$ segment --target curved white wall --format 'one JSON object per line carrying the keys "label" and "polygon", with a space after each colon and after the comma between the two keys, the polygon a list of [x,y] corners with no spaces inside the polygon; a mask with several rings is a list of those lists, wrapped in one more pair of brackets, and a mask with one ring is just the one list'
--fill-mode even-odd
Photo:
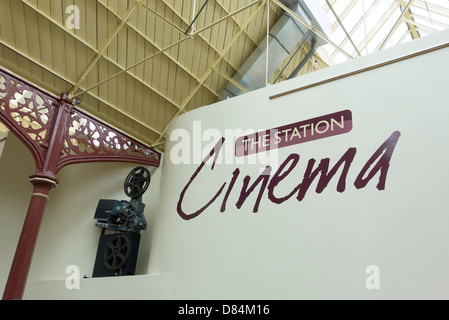
{"label": "curved white wall", "polygon": [[[449,255],[449,214],[446,203],[447,193],[449,134],[446,127],[449,119],[447,80],[449,48],[442,49],[272,100],[270,96],[439,45],[448,41],[447,32],[331,68],[190,112],[177,119],[168,134],[173,139],[167,145],[161,190],[161,207],[157,220],[150,267],[165,272],[172,272],[175,276],[174,297],[184,299],[252,299],[353,298],[357,299],[386,298],[447,298]],[[275,204],[268,198],[268,188],[264,189],[257,214],[253,212],[261,184],[257,187],[240,208],[236,206],[240,197],[244,179],[247,174],[253,183],[265,165],[227,164],[206,165],[195,175],[200,163],[176,164],[182,160],[182,135],[189,133],[191,146],[187,148],[193,161],[197,138],[218,131],[223,137],[229,129],[267,130],[345,110],[351,110],[354,128],[348,133],[278,149],[269,181],[273,179],[277,166],[294,153],[300,156],[299,164],[274,188],[274,195],[280,197],[289,194],[303,179],[309,159],[316,159],[315,168],[322,159],[329,158],[331,169],[347,150],[357,149],[346,179],[346,190],[341,192],[336,191],[343,165],[320,195],[315,190],[319,176],[313,182],[302,201],[296,200],[296,195],[281,204]],[[365,165],[378,148],[392,135],[398,145],[389,147],[386,152],[392,152],[389,168],[385,163],[365,187],[357,189],[354,183]],[[226,203],[226,211],[220,210],[233,174],[238,167],[240,173]],[[225,183],[225,187],[212,204],[196,217],[189,216],[208,203]],[[220,155],[234,149],[234,140],[227,139]],[[386,173],[385,190],[376,189],[381,175]],[[214,144],[205,138],[201,145],[208,153]],[[364,179],[378,162],[379,157],[365,172]],[[179,214],[178,205],[180,197],[182,210],[187,216]],[[371,284],[375,285],[377,280],[381,288],[369,290]]]}

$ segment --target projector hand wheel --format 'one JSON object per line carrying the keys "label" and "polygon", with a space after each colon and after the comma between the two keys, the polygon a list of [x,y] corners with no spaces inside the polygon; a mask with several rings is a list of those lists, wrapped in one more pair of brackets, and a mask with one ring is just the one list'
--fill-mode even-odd
{"label": "projector hand wheel", "polygon": [[148,187],[150,183],[151,179],[151,175],[148,169],[141,167],[137,167],[130,172],[127,177],[124,184],[124,189],[126,195],[132,198],[136,198],[144,194]]}
{"label": "projector hand wheel", "polygon": [[112,238],[109,242],[104,252],[104,264],[106,268],[112,271],[118,270],[125,266],[130,256],[131,252],[131,243],[126,235],[122,234],[118,234],[118,235]]}

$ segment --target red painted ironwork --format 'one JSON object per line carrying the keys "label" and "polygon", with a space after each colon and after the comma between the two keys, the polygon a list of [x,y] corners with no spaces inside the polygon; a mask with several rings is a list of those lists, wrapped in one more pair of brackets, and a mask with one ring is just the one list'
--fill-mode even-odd
{"label": "red painted ironwork", "polygon": [[34,187],[28,210],[5,289],[3,299],[9,300],[22,299],[30,266],[46,202],[51,189],[59,185],[55,175],[64,167],[70,164],[92,162],[129,162],[152,166],[160,166],[161,154],[142,144],[72,105],[67,99],[67,95],[63,95],[58,99],[49,94],[1,69],[0,70],[0,121],[26,145],[33,155],[36,165],[36,174],[29,178]]}
{"label": "red painted ironwork", "polygon": [[[101,161],[128,162],[137,163],[150,166],[159,166],[161,157],[159,153],[85,112],[64,101],[63,107],[70,111],[70,116],[67,120],[67,128],[57,133],[64,135],[64,144],[61,150],[61,156],[56,167],[56,173],[65,166],[70,164]],[[36,168],[43,168],[49,142],[56,117],[57,109],[64,97],[58,99],[0,69],[0,120],[29,148],[36,162]]]}
{"label": "red painted ironwork", "polygon": [[120,161],[124,162],[132,160],[133,163],[137,163],[155,166],[159,166],[160,162],[160,154],[149,148],[142,145],[125,135],[115,130],[111,130],[110,127],[101,121],[90,116],[75,107],[71,114],[70,120],[70,125],[65,135],[61,158],[57,167],[57,172],[64,166],[75,163],[103,161]]}
{"label": "red painted ironwork", "polygon": [[0,121],[24,143],[32,153],[36,163],[36,168],[42,168],[44,162],[46,151],[46,147],[49,143],[49,137],[58,101],[57,99],[16,78],[8,73],[0,69]]}

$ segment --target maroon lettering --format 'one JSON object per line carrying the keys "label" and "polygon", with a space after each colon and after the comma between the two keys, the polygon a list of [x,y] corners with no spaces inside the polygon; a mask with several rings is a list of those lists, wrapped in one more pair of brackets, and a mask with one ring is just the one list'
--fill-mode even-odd
{"label": "maroon lettering", "polygon": [[[390,161],[393,153],[396,147],[398,141],[401,134],[399,131],[395,131],[379,148],[368,161],[361,171],[356,180],[354,184],[357,189],[360,189],[365,187],[371,179],[375,176],[378,171],[380,171],[379,183],[377,185],[377,190],[384,190],[386,182],[387,175],[390,165]],[[382,156],[371,171],[365,179],[363,177],[376,159],[380,157],[378,156]]]}
{"label": "maroon lettering", "polygon": [[338,135],[349,133],[352,129],[352,112],[349,110],[342,111],[315,118],[259,132],[241,137],[236,140],[235,149],[235,153],[236,157],[246,156],[252,154],[290,146],[320,139],[327,138]]}
{"label": "maroon lettering", "polygon": [[226,203],[233,188],[236,182],[238,177],[239,177],[240,171],[241,170],[237,169],[233,172],[233,177],[230,183],[227,191],[224,198],[222,203],[221,210],[220,210],[222,213],[225,212],[226,208]]}
{"label": "maroon lettering", "polygon": [[351,164],[354,159],[356,152],[356,148],[350,148],[342,157],[332,169],[332,170],[328,172],[329,168],[330,158],[322,159],[317,168],[313,172],[312,170],[316,161],[315,159],[310,159],[306,170],[304,176],[303,180],[300,186],[298,195],[297,197],[298,201],[302,201],[304,198],[311,184],[320,172],[321,173],[320,178],[317,185],[316,192],[320,194],[327,186],[332,178],[337,172],[341,165],[344,163],[344,167],[339,179],[337,186],[337,192],[344,192],[346,185],[346,178]]}
{"label": "maroon lettering", "polygon": [[261,185],[258,196],[255,203],[253,210],[254,214],[258,212],[260,202],[269,180],[272,168],[268,166],[248,190],[248,187],[251,177],[247,175],[244,179],[243,185],[238,202],[236,204],[237,208],[240,209],[245,201],[254,190],[260,182]]}
{"label": "maroon lettering", "polygon": [[[300,158],[299,154],[290,154],[271,177],[272,168],[268,165],[261,175],[251,184],[251,177],[247,174],[243,180],[238,200],[236,204],[237,209],[241,209],[243,205],[254,191],[259,187],[253,210],[254,214],[258,212],[265,190],[268,189],[268,200],[276,204],[281,204],[297,193],[297,200],[302,201],[313,182],[319,176],[316,189],[316,193],[322,193],[336,174],[342,167],[336,190],[341,193],[345,191],[347,176],[357,152],[357,148],[349,148],[330,170],[330,158],[323,158],[315,169],[316,160],[312,158],[308,161],[302,181],[287,195],[281,197],[275,196],[275,190],[282,181],[289,176],[299,163]],[[377,185],[377,190],[384,190],[392,156],[401,135],[397,130],[378,148],[361,170],[354,183],[356,189],[362,189],[380,172],[379,181]],[[216,201],[226,187],[227,183],[223,184],[209,202],[195,212],[187,215],[182,208],[182,204],[189,188],[210,159],[214,157],[211,169],[212,172],[225,140],[223,137],[206,157],[192,176],[182,191],[177,206],[178,214],[186,221],[197,217]],[[240,176],[240,171],[237,167],[234,171],[221,205],[220,212],[225,213],[227,202]],[[367,173],[372,166],[371,172]]]}
{"label": "maroon lettering", "polygon": [[[299,161],[300,157],[298,154],[291,154],[281,165],[272,178],[268,187],[268,197],[273,203],[280,204],[286,201],[290,198],[296,193],[300,186],[299,184],[291,193],[284,197],[279,198],[274,195],[274,190],[281,181],[291,173],[291,171],[295,168]],[[281,174],[284,169],[290,162],[292,162],[288,168],[285,173]]]}
{"label": "maroon lettering", "polygon": [[219,154],[225,140],[226,139],[222,138],[211,151],[202,162],[189,181],[181,193],[177,206],[177,211],[180,216],[185,220],[189,220],[194,218],[198,216],[205,210],[219,197],[226,185],[226,182],[222,186],[212,199],[204,206],[195,212],[191,214],[187,214],[183,211],[182,207],[182,203],[186,193],[192,183],[208,161],[215,154],[211,170],[213,170]]}

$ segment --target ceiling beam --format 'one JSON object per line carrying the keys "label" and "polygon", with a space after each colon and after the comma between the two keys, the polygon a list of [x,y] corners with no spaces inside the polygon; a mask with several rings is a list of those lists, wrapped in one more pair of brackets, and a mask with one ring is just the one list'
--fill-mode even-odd
{"label": "ceiling beam", "polygon": [[186,35],[188,34],[191,29],[192,29],[192,32],[190,32],[190,36],[194,34],[194,26],[195,22],[198,18],[206,6],[209,1],[210,0],[205,0],[203,4],[198,12],[195,12],[196,2],[196,0],[194,0],[193,11],[193,15],[192,20],[188,26],[187,30],[183,33]]}
{"label": "ceiling beam", "polygon": [[[272,82],[273,84],[277,83],[279,79],[286,80],[289,78],[284,73],[289,65],[291,65],[290,68],[294,70],[303,60],[311,49],[311,46],[305,41],[310,35],[311,31],[310,29],[304,38],[300,40],[292,52],[285,58],[283,62],[276,70],[271,77],[273,79]],[[319,55],[315,53],[312,57],[315,59],[320,66],[321,70],[325,66],[323,65],[327,66]],[[301,50],[301,53],[298,52]],[[310,61],[307,63],[311,63]]]}
{"label": "ceiling beam", "polygon": [[[157,44],[143,32],[138,29],[137,26],[133,25],[130,20],[126,25],[137,33],[144,39],[159,51],[159,50],[163,49]],[[173,57],[171,56],[169,52],[165,51],[161,53],[165,56],[178,66],[194,79],[198,82],[198,76],[194,75],[193,72],[183,65]],[[169,23],[173,27],[179,31],[184,34],[183,30],[172,23],[167,19],[143,3],[139,2],[144,8],[150,12],[155,14],[159,18],[165,22]],[[112,11],[109,6],[100,0],[99,3],[103,5],[109,12],[113,14],[119,18],[118,14]],[[207,89],[213,94],[218,97],[218,93],[216,92],[208,86],[205,85],[206,89]]]}
{"label": "ceiling beam", "polygon": [[[229,15],[230,12],[226,9],[225,8],[223,4],[222,4],[220,0],[216,0],[216,2],[222,9],[226,14],[227,15]],[[256,47],[260,44],[255,41],[245,30],[244,32],[245,34],[251,41]],[[241,26],[241,24],[234,18],[236,17],[232,17],[232,19],[240,28]]]}
{"label": "ceiling beam", "polygon": [[[217,54],[219,54],[219,50],[215,46],[208,42],[202,34],[197,30],[192,34],[189,35],[191,36],[196,35],[211,49]],[[188,27],[189,23],[181,14],[180,14],[173,8],[164,0],[161,1],[180,18]],[[238,66],[236,66],[228,60],[226,59],[222,59],[226,62],[237,72],[238,70]],[[229,17],[228,15],[226,18]]]}
{"label": "ceiling beam", "polygon": [[[10,45],[2,41],[2,45],[38,66],[44,70],[48,72],[62,80],[68,84],[73,86],[74,82],[71,81],[64,76],[56,72],[47,66],[46,66],[41,62],[29,56],[25,53]],[[159,135],[160,133],[159,131],[147,124],[135,119],[134,117],[112,105],[107,101],[91,93],[90,94],[91,96],[100,102],[104,103],[107,106],[129,119],[139,124],[145,128]],[[51,92],[53,95],[57,95],[58,93]],[[113,119],[109,119],[110,121],[114,121]],[[149,141],[144,143],[149,144]],[[142,141],[136,138],[136,140]],[[135,136],[132,137],[135,138]],[[134,134],[129,134],[132,135]]]}
{"label": "ceiling beam", "polygon": [[332,6],[328,0],[325,0],[330,9],[337,21],[340,26],[344,32],[347,38],[350,42],[354,48],[358,56],[361,56],[361,54],[356,45],[353,41],[350,35],[347,31],[344,25],[340,19]]}
{"label": "ceiling beam", "polygon": [[241,85],[236,81],[229,76],[218,68],[216,67],[213,69],[217,72],[227,80],[233,84],[233,85],[237,87],[242,91],[245,93],[247,93],[250,91],[246,89],[246,88]]}
{"label": "ceiling beam", "polygon": [[[358,29],[365,21],[366,19],[376,7],[379,3],[382,0],[375,0],[368,9],[369,10],[366,10],[364,14],[355,25],[349,32],[349,36],[350,34],[351,38]],[[342,42],[341,42],[338,44],[342,47],[347,43],[348,39],[349,38],[344,38]]]}
{"label": "ceiling beam", "polygon": [[[153,58],[158,55],[163,53],[165,51],[169,50],[174,47],[187,40],[191,37],[185,37],[181,39],[156,52],[148,56],[134,64],[125,68],[120,68],[121,70],[117,73],[103,80],[98,83],[87,88],[80,92],[77,93],[72,97],[75,98],[98,87],[116,77],[124,73],[128,73],[129,75],[129,71],[135,68],[139,65]],[[158,93],[158,90],[154,92]],[[173,104],[176,105],[178,104]]]}
{"label": "ceiling beam", "polygon": [[317,30],[301,18],[295,13],[278,0],[271,0],[285,11],[290,14],[293,18],[301,23],[311,30],[316,35],[325,41],[330,44],[336,49],[348,57],[348,58],[353,59],[353,57],[342,48],[333,42],[329,39],[323,34]]}
{"label": "ceiling beam", "polygon": [[[359,1],[360,0],[352,0],[339,16],[340,18],[340,19],[344,20],[354,7]],[[339,24],[339,22],[337,21],[335,21],[332,26],[332,32],[333,32],[338,28]],[[331,10],[331,6],[328,6],[329,11]],[[335,5],[336,1],[333,2],[332,6]]]}
{"label": "ceiling beam", "polygon": [[[365,38],[362,45],[359,48],[360,51],[363,51],[368,45],[386,22],[389,20],[390,12],[393,12],[399,8],[400,4],[400,2],[396,1],[391,4],[391,5],[388,9],[377,22],[372,28]],[[335,52],[334,55],[332,56],[335,56]]]}
{"label": "ceiling beam", "polygon": [[382,50],[388,42],[393,34],[397,29],[400,24],[401,24],[403,19],[405,15],[408,11],[410,7],[414,0],[409,0],[409,1],[405,7],[405,8],[402,9],[402,12],[389,32],[386,36],[381,44],[378,48],[378,51]]}
{"label": "ceiling beam", "polygon": [[151,8],[147,5],[143,3],[139,0],[137,0],[141,6],[147,10],[152,13],[157,17],[170,25],[181,33],[184,33],[184,30],[179,27],[172,22],[167,19],[156,11]]}
{"label": "ceiling beam", "polygon": [[[412,39],[417,39],[421,37],[419,32],[417,30],[414,23],[414,18],[411,13],[411,9],[409,8],[406,13],[404,17],[404,22],[406,23],[412,37]],[[409,22],[412,21],[412,23]]]}
{"label": "ceiling beam", "polygon": [[86,68],[71,90],[68,95],[69,101],[73,96],[87,76],[103,55],[104,52],[107,48],[113,39],[115,39],[120,30],[125,26],[127,21],[138,5],[138,1],[134,0],[134,1],[119,23],[98,50],[94,58]]}
{"label": "ceiling beam", "polygon": [[446,18],[449,18],[449,9],[441,6],[435,5],[426,1],[418,0],[416,0],[413,5],[413,6],[424,10],[430,12],[440,15]]}
{"label": "ceiling beam", "polygon": [[[34,7],[33,5],[26,0],[21,1],[28,6],[36,12],[61,29],[68,35],[72,36],[76,40],[84,45],[92,51],[98,56],[99,51],[87,42],[73,33],[69,32],[61,25],[55,20],[47,14]],[[147,82],[140,78],[136,75],[134,73],[130,72],[132,68],[128,69],[130,70],[126,70],[126,74],[142,84],[145,87],[149,89],[158,95],[171,104],[176,108],[179,108],[179,105],[164,94],[155,88]],[[113,65],[118,69],[123,71],[124,67],[109,57],[103,54],[100,58],[104,59]],[[103,81],[93,86],[88,90],[84,90],[73,95],[71,99],[77,98],[78,97],[107,82],[108,81]],[[73,83],[74,88],[77,83]],[[111,77],[106,80],[114,78],[115,77]]]}
{"label": "ceiling beam", "polygon": [[[432,22],[433,24],[442,28],[447,29],[449,28],[449,24],[448,23],[444,23],[440,21],[432,20]],[[429,17],[427,17],[414,13],[413,12],[412,17],[416,19],[416,18],[427,21],[430,23]]]}
{"label": "ceiling beam", "polygon": [[162,49],[148,56],[134,64],[126,68],[96,84],[86,89],[85,90],[74,95],[73,99],[74,98],[83,94],[97,87],[126,72],[151,59],[157,55],[162,53],[176,46],[185,41],[190,39],[198,34],[200,34],[206,30],[236,14],[253,6],[263,0],[255,0],[255,1],[230,14],[230,15],[223,17],[216,21],[198,30],[192,35],[186,36]]}
{"label": "ceiling beam", "polygon": [[178,117],[183,109],[187,107],[188,104],[201,87],[203,82],[208,78],[211,73],[218,65],[225,55],[236,41],[240,37],[244,30],[264,6],[263,5],[267,0],[259,0],[259,4],[256,9],[251,14],[242,26],[234,35],[230,41],[228,42],[214,62],[209,66],[207,70],[202,77],[200,82],[190,93],[185,99],[182,104],[181,108],[170,120],[162,131],[160,135],[152,145],[153,146],[158,144],[163,138],[172,122]]}
{"label": "ceiling beam", "polygon": [[417,27],[423,30],[425,30],[430,33],[434,33],[435,31],[436,30],[430,27],[417,22],[415,20],[405,19],[404,20],[405,22],[411,25],[416,28]]}

